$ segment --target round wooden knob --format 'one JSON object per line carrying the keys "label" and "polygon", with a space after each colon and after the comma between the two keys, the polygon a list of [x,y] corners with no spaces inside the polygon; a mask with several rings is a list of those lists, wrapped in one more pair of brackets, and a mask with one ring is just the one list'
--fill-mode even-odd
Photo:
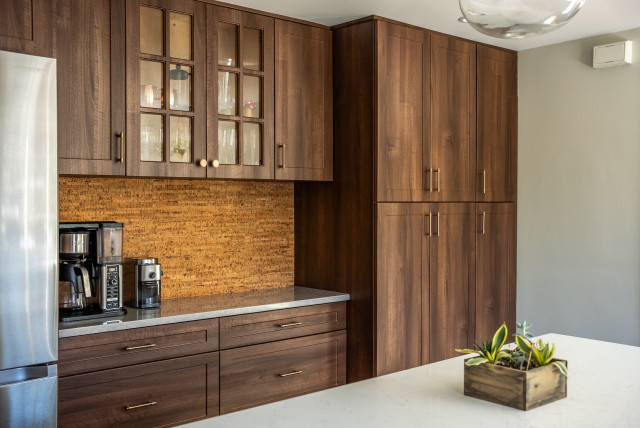
{"label": "round wooden knob", "polygon": [[218,160],[217,159],[213,161],[212,162],[212,166],[215,168],[219,167],[220,164]]}
{"label": "round wooden knob", "polygon": [[198,164],[199,164],[200,167],[206,167],[207,165],[207,160],[205,159],[201,159]]}

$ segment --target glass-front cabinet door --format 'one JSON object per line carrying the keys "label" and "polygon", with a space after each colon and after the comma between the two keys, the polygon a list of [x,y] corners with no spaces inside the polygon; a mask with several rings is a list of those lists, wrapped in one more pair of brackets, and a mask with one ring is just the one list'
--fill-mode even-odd
{"label": "glass-front cabinet door", "polygon": [[206,96],[205,8],[203,4],[195,1],[165,0],[128,0],[127,5],[126,29],[127,39],[126,53],[127,59],[127,148],[127,175],[144,176],[206,177]]}
{"label": "glass-front cabinet door", "polygon": [[212,177],[269,179],[274,178],[274,38],[274,19],[266,17],[207,4],[206,16],[207,25],[207,176]]}

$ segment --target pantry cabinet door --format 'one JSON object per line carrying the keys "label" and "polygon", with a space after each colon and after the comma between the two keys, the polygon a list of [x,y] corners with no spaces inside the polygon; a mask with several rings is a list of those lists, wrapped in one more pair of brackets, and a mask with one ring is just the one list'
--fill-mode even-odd
{"label": "pantry cabinet door", "polygon": [[48,0],[3,0],[0,9],[0,50],[40,56],[54,57],[53,31],[54,27],[52,16],[55,2]]}

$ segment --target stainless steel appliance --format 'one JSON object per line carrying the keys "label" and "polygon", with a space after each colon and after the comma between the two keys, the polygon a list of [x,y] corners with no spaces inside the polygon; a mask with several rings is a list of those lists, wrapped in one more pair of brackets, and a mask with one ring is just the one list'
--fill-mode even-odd
{"label": "stainless steel appliance", "polygon": [[57,414],[57,357],[58,321],[57,148],[56,63],[54,59],[38,57],[0,51],[0,427],[55,427]]}
{"label": "stainless steel appliance", "polygon": [[161,282],[162,270],[157,258],[144,258],[142,259],[129,259],[125,264],[125,275],[126,301],[128,305],[139,308],[153,308],[160,307],[161,303]]}
{"label": "stainless steel appliance", "polygon": [[[122,250],[123,224],[114,222],[86,222],[82,223],[59,223],[60,237],[60,320],[64,322],[83,319],[122,315],[127,312],[122,308],[123,302],[122,289],[123,261]],[[79,303],[83,292],[86,303],[85,308]],[[74,286],[72,292],[67,293],[68,286],[67,282],[71,282]],[[68,300],[62,300],[62,296],[69,296]],[[88,275],[88,282],[84,277],[85,271]]]}

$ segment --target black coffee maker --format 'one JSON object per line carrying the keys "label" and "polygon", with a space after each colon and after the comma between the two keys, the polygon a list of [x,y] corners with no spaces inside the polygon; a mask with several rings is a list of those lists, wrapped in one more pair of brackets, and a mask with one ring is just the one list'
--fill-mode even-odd
{"label": "black coffee maker", "polygon": [[123,315],[127,312],[122,307],[122,237],[123,227],[122,223],[106,222],[88,222],[84,223],[60,223],[59,228],[60,257],[59,294],[60,321],[68,321]]}

